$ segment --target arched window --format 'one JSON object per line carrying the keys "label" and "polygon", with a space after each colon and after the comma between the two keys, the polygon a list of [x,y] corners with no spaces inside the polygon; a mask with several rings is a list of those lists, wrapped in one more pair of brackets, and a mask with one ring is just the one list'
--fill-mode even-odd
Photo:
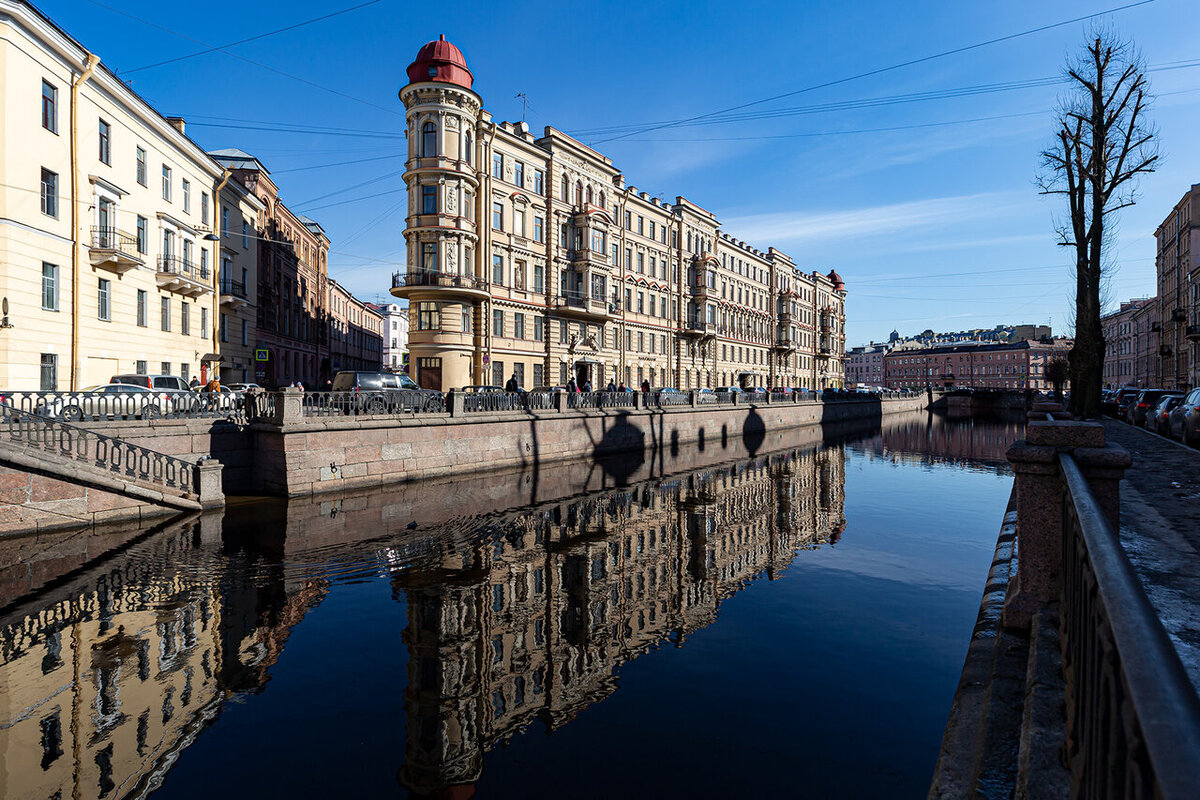
{"label": "arched window", "polygon": [[565,202],[569,202],[569,184],[567,176],[564,174],[561,179],[560,186],[560,190],[561,200]]}
{"label": "arched window", "polygon": [[592,187],[589,185],[586,190],[586,202],[591,205],[593,201],[593,194]]}
{"label": "arched window", "polygon": [[430,157],[438,155],[437,134],[437,126],[432,122],[425,122],[422,127],[422,144],[421,155],[424,157]]}
{"label": "arched window", "polygon": [[464,131],[464,153],[463,157],[465,162],[468,164],[473,164],[473,136],[470,130],[468,129]]}
{"label": "arched window", "polygon": [[575,187],[574,203],[578,204],[583,202],[583,186],[581,181],[577,181]]}
{"label": "arched window", "polygon": [[599,200],[598,205],[602,208],[606,208],[606,198],[605,194],[602,189],[599,194]]}

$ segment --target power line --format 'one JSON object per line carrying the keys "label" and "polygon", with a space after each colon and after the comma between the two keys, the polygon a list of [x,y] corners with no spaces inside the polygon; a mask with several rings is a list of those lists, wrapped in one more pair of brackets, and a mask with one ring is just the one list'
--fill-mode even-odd
{"label": "power line", "polygon": [[337,190],[294,204],[294,208],[309,205],[315,202],[347,192],[357,188],[377,183],[402,174],[405,170],[398,170]]}
{"label": "power line", "polygon": [[[681,122],[690,122],[813,91],[838,85],[973,50],[1038,33],[1155,2],[1155,0],[1138,0],[1118,7],[1095,13],[1030,29],[1020,32],[948,50],[888,66],[825,82],[732,106],[721,110],[693,116]],[[629,137],[635,134],[631,132],[597,141],[597,145]],[[646,133],[668,127],[676,127],[678,124],[668,123],[651,127],[640,132]]]}
{"label": "power line", "polygon": [[361,201],[394,194],[406,191],[405,187],[378,193],[340,201],[310,208],[305,210],[306,214],[319,210],[353,203]]}
{"label": "power line", "polygon": [[[325,92],[399,116],[404,116],[399,112],[394,110],[322,85],[301,77],[226,50],[220,50],[225,54],[242,61]],[[94,0],[88,0],[89,3],[134,20],[153,28],[206,47],[213,47],[208,43],[183,34],[120,9],[109,6]],[[113,70],[119,75],[119,71]]]}
{"label": "power line", "polygon": [[303,27],[382,2],[382,0],[370,0],[370,1],[298,23],[222,45],[209,47],[203,50],[189,54],[124,71],[124,74],[130,74],[190,59],[202,55],[219,51],[224,52],[228,48],[263,39],[275,35]]}
{"label": "power line", "polygon": [[277,170],[273,174],[280,174],[292,172],[313,170],[334,167],[400,158],[404,158],[404,154],[393,153],[389,155],[321,164]]}

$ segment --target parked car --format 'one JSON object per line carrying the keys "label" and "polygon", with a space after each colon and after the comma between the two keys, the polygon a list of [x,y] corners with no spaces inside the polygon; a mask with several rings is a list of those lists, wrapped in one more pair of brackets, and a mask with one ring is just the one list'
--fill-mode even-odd
{"label": "parked car", "polygon": [[445,411],[445,397],[440,391],[420,388],[410,377],[402,373],[341,371],[334,376],[330,390],[334,393],[329,402],[347,413],[369,413],[374,414],[404,411]]}
{"label": "parked car", "polygon": [[1200,442],[1200,387],[1190,391],[1179,405],[1172,409],[1169,415],[1169,434],[1172,438],[1176,438],[1189,445],[1195,442]]}
{"label": "parked car", "polygon": [[244,395],[246,391],[252,388],[258,389],[262,387],[255,383],[231,383],[229,384],[222,384],[223,388],[226,387],[235,394]]}
{"label": "parked car", "polygon": [[34,413],[43,416],[58,418],[70,422],[81,421],[87,419],[106,419],[120,417],[156,418],[173,409],[174,400],[170,394],[130,384],[109,383],[86,388],[78,392],[49,395],[35,407]]}
{"label": "parked car", "polygon": [[242,395],[234,392],[228,387],[222,385],[217,395],[205,388],[197,388],[195,392],[201,400],[205,409],[212,410],[230,410],[241,407],[244,401]]}
{"label": "parked car", "polygon": [[1148,412],[1156,406],[1163,396],[1174,393],[1169,390],[1157,389],[1143,389],[1130,404],[1126,412],[1126,421],[1135,426],[1143,425]]}
{"label": "parked car", "polygon": [[1118,418],[1123,420],[1127,419],[1127,412],[1129,407],[1134,401],[1141,390],[1134,387],[1123,387],[1116,392],[1116,402],[1117,406],[1116,415]]}
{"label": "parked car", "polygon": [[1146,414],[1144,424],[1147,430],[1164,435],[1169,434],[1169,412],[1183,401],[1184,396],[1183,392],[1173,392],[1163,396],[1156,406]]}
{"label": "parked car", "polygon": [[474,385],[470,386],[463,386],[461,390],[462,392],[470,394],[485,393],[504,393],[505,389],[501,386],[491,385]]}
{"label": "parked car", "polygon": [[110,383],[118,383],[139,386],[168,393],[172,396],[169,410],[176,412],[191,412],[200,410],[204,404],[183,377],[164,374],[120,374],[110,377]]}
{"label": "parked car", "polygon": [[729,386],[727,387],[719,387],[714,390],[718,393],[740,393],[744,390],[736,386]]}

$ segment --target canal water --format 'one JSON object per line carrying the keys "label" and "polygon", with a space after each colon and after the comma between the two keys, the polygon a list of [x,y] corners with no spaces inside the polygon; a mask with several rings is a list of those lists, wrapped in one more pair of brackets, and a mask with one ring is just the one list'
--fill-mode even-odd
{"label": "canal water", "polygon": [[875,428],[788,432],[748,458],[723,459],[718,446],[681,455],[692,468],[662,475],[644,457],[625,470],[611,460],[300,501],[237,501],[223,513],[97,536],[63,534],[4,543],[0,592],[0,798],[469,797],[740,797],[752,793],[799,797],[923,797],[928,785],[1012,483],[1003,452],[1022,433],[1019,421],[948,419],[923,413],[886,418]]}

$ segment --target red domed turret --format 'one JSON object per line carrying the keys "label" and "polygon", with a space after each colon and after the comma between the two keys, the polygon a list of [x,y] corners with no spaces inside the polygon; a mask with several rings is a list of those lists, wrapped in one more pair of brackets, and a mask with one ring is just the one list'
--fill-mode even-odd
{"label": "red domed turret", "polygon": [[845,286],[844,281],[836,271],[831,270],[831,271],[827,277],[834,285],[834,289],[837,291],[845,291]]}
{"label": "red domed turret", "polygon": [[442,35],[439,39],[426,44],[419,50],[415,59],[407,68],[407,73],[410,83],[418,83],[430,81],[449,83],[457,85],[470,90],[473,83],[473,76],[468,67],[462,52]]}

